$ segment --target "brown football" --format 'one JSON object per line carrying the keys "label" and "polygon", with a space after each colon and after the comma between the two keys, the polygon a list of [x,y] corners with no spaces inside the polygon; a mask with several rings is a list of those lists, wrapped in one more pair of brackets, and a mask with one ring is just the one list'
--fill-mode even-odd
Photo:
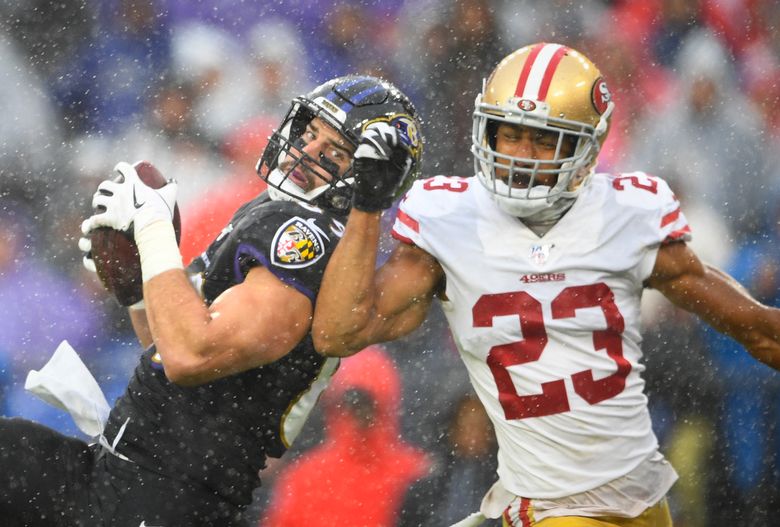
{"label": "brown football", "polygon": [[[92,247],[91,251],[99,279],[107,290],[114,295],[121,306],[129,306],[143,299],[141,266],[139,255],[132,231],[132,227],[127,231],[121,231],[106,227],[101,227],[92,231],[91,236]],[[139,177],[144,183],[153,188],[160,188],[167,183],[166,179],[156,167],[147,161],[140,161],[134,164]],[[181,222],[178,204],[174,209],[173,221],[177,242],[180,243],[181,231]]]}

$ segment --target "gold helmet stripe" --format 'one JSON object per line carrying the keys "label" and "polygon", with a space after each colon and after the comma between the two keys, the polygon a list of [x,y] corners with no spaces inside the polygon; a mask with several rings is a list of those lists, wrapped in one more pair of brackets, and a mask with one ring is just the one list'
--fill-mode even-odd
{"label": "gold helmet stripe", "polygon": [[539,101],[545,101],[554,74],[561,60],[569,51],[567,47],[556,44],[549,44],[541,43],[532,48],[522,70],[515,92],[517,97]]}

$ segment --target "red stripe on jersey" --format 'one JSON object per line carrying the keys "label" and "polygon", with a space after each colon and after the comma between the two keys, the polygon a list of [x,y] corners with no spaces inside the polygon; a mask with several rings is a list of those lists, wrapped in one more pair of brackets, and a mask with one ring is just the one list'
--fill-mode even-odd
{"label": "red stripe on jersey", "polygon": [[662,217],[661,224],[661,228],[662,228],[671,223],[675,221],[680,216],[681,210],[678,206],[678,208]]}
{"label": "red stripe on jersey", "polygon": [[417,221],[401,210],[398,210],[397,217],[398,220],[405,225],[410,228],[415,232],[419,233],[419,222]]}
{"label": "red stripe on jersey", "polygon": [[533,47],[524,65],[515,90],[515,96],[522,97],[532,67],[537,57],[545,45],[546,44],[538,44]]}
{"label": "red stripe on jersey", "polygon": [[408,245],[414,245],[414,243],[411,239],[400,234],[397,231],[393,230],[391,232],[391,236],[404,243]]}
{"label": "red stripe on jersey", "polygon": [[663,243],[668,243],[676,241],[683,237],[691,232],[690,228],[687,224],[684,228],[680,229],[669,234],[665,239]]}
{"label": "red stripe on jersey", "polygon": [[563,57],[568,51],[568,48],[564,47],[560,47],[554,54],[549,63],[546,69],[539,89],[538,100],[543,101],[545,100],[554,74],[558,65]]}
{"label": "red stripe on jersey", "polygon": [[531,503],[530,499],[521,497],[520,509],[519,511],[521,523],[522,527],[531,527],[532,524],[528,513]]}

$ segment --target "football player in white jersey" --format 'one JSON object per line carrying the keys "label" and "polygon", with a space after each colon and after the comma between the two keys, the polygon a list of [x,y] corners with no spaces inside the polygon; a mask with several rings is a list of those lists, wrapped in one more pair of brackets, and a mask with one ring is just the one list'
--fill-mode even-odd
{"label": "football player in white jersey", "polygon": [[[671,521],[665,495],[678,476],[660,453],[651,425],[641,372],[640,299],[644,288],[652,288],[743,344],[752,356],[776,369],[780,368],[780,310],[760,304],[729,276],[701,262],[687,244],[691,232],[676,197],[664,181],[641,172],[612,175],[594,172],[597,156],[607,134],[614,103],[599,70],[583,54],[562,45],[541,43],[519,49],[501,61],[486,81],[475,103],[472,151],[475,161],[475,178],[438,176],[416,182],[400,205],[392,233],[400,242],[383,267],[375,269],[381,212],[398,183],[388,151],[404,150],[392,134],[360,145],[355,155],[356,197],[343,238],[328,265],[316,305],[312,334],[319,353],[346,357],[375,342],[395,339],[420,326],[434,297],[439,297],[472,384],[496,427],[500,479],[483,500],[482,513],[514,527],[609,526],[669,526]],[[368,179],[384,167],[386,178]]]}

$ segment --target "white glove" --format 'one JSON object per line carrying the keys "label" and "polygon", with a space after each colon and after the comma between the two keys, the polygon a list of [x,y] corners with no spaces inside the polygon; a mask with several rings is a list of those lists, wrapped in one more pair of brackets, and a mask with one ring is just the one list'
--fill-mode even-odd
{"label": "white glove", "polygon": [[121,162],[116,165],[114,170],[123,176],[121,182],[106,180],[101,183],[93,197],[92,205],[96,210],[102,206],[105,210],[98,212],[83,222],[81,231],[86,235],[96,227],[108,227],[125,232],[133,225],[135,235],[148,225],[157,221],[172,221],[176,198],[177,184],[172,180],[160,189],[153,189],[141,181],[134,167],[127,162]]}
{"label": "white glove", "polygon": [[78,246],[80,250],[83,254],[82,261],[83,266],[90,272],[96,273],[95,263],[92,256],[91,251],[92,247],[91,240],[85,235],[79,239]]}

